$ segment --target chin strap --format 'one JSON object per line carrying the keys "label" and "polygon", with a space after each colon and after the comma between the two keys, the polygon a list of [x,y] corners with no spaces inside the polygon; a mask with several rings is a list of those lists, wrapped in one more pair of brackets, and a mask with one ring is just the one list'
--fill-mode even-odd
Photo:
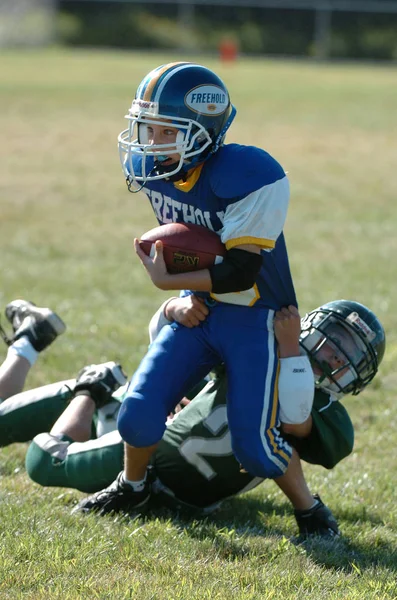
{"label": "chin strap", "polygon": [[[137,193],[141,191],[144,187],[146,183],[147,179],[140,185],[135,190],[132,186],[133,182],[128,176],[126,179],[126,184],[129,192],[133,193]],[[147,176],[147,178],[151,176],[152,174],[156,172],[156,171],[159,165],[155,164]],[[167,160],[167,157],[164,157],[163,160]]]}
{"label": "chin strap", "polygon": [[146,181],[141,184],[137,189],[133,189],[132,186],[133,182],[127,176],[126,180],[126,184],[129,192],[132,193],[137,193],[141,191],[145,185]]}
{"label": "chin strap", "polygon": [[332,370],[326,361],[317,361],[318,366],[322,369],[322,376],[318,379],[318,383],[320,384],[326,379],[331,379],[332,382]]}
{"label": "chin strap", "polygon": [[1,325],[0,323],[0,335],[1,337],[4,341],[7,346],[10,346],[12,342],[12,341],[7,335],[5,331]]}

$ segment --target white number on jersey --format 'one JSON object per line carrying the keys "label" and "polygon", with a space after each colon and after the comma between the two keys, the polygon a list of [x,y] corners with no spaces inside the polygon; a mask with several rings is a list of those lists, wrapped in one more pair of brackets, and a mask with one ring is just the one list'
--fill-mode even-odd
{"label": "white number on jersey", "polygon": [[216,476],[216,472],[205,458],[207,456],[214,456],[219,457],[232,455],[231,438],[229,429],[221,436],[215,437],[227,424],[227,413],[226,406],[222,405],[215,408],[203,422],[204,426],[210,431],[214,438],[197,437],[193,436],[185,440],[179,448],[179,451],[186,461],[195,467],[205,478],[209,480]]}

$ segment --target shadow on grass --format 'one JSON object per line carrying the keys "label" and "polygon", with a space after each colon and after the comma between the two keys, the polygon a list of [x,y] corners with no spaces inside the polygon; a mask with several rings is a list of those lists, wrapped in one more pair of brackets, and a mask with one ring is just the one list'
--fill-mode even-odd
{"label": "shadow on grass", "polygon": [[[173,525],[190,537],[200,541],[211,540],[212,547],[218,555],[227,560],[241,559],[248,556],[258,556],[258,538],[260,538],[259,545],[264,540],[269,544],[274,544],[274,538],[285,539],[285,530],[272,522],[292,513],[287,505],[281,506],[269,499],[265,500],[247,497],[242,500],[234,498],[225,501],[220,510],[208,515],[201,515],[196,511],[184,508],[176,510],[173,506],[164,506],[164,498],[156,498],[146,518],[158,518],[167,521],[171,520]],[[265,548],[261,548],[260,555]],[[251,543],[254,538],[256,543]]]}
{"label": "shadow on grass", "polygon": [[[195,510],[189,510],[185,507],[176,507],[173,501],[161,494],[152,496],[149,511],[142,517],[145,522],[156,518],[165,523],[171,521],[174,526],[185,535],[204,543],[203,552],[208,552],[208,547],[204,544],[210,540],[212,550],[226,560],[242,559],[248,557],[266,562],[273,560],[280,554],[291,552],[292,547],[298,552],[307,556],[316,563],[328,569],[357,574],[369,568],[384,567],[397,576],[397,548],[381,537],[382,533],[362,540],[346,537],[331,539],[314,538],[304,541],[290,535],[291,531],[292,509],[287,502],[281,503],[269,498],[261,498],[248,495],[243,497],[231,498],[224,502],[219,510],[208,515],[201,515]],[[358,527],[369,523],[375,530],[384,524],[381,519],[372,515],[361,506],[356,509],[335,511],[337,521],[354,524]],[[297,532],[297,525],[293,520],[293,530]],[[131,519],[126,515],[126,523]]]}
{"label": "shadow on grass", "polygon": [[207,522],[217,524],[221,527],[229,526],[235,530],[247,530],[247,528],[256,534],[265,532],[270,535],[283,535],[286,533],[280,528],[266,525],[266,517],[279,516],[277,517],[291,515],[291,510],[287,504],[283,505],[278,504],[270,499],[262,499],[253,497],[233,498],[224,501],[219,509],[209,514],[202,514],[196,509],[190,509],[184,506],[175,506],[173,500],[169,501],[166,495],[161,494],[153,497],[150,512],[150,514],[157,516],[163,515],[187,524],[193,521]]}
{"label": "shadow on grass", "polygon": [[[364,540],[359,540],[351,537],[343,536],[330,542],[319,539],[313,539],[305,541],[301,545],[314,561],[328,568],[340,570],[347,572],[359,573],[363,570],[373,567],[384,567],[397,575],[397,546],[381,538],[381,533]],[[338,522],[351,524],[358,528],[369,524],[375,530],[384,526],[384,520],[373,514],[364,506],[360,506],[353,509],[334,511]],[[300,544],[299,539],[293,542]]]}
{"label": "shadow on grass", "polygon": [[397,575],[397,551],[395,545],[384,541],[377,543],[376,547],[368,543],[358,543],[342,537],[342,538],[330,541],[319,539],[312,539],[298,544],[314,562],[329,569],[333,569],[347,573],[356,573],[360,574],[367,569],[377,567],[385,568]]}
{"label": "shadow on grass", "polygon": [[380,517],[371,513],[365,505],[361,505],[354,508],[349,508],[349,510],[335,510],[335,513],[340,521],[346,521],[356,525],[360,523],[368,523],[375,527],[384,525],[384,520]]}
{"label": "shadow on grass", "polygon": [[[375,546],[372,541],[358,542],[346,537],[331,539],[313,538],[303,541],[296,537],[286,536],[287,529],[275,523],[284,517],[291,517],[291,507],[287,504],[278,504],[270,499],[245,498],[232,498],[223,504],[221,509],[217,512],[201,517],[196,512],[185,510],[177,510],[164,506],[164,499],[157,499],[147,516],[172,521],[174,525],[191,537],[201,541],[211,539],[214,548],[227,560],[257,555],[258,545],[250,543],[250,538],[262,537],[267,543],[262,555],[264,562],[273,559],[277,544],[283,552],[288,552],[289,542],[300,552],[305,554],[318,564],[328,569],[358,574],[369,568],[382,567],[397,575],[397,548],[389,542],[377,539]],[[352,522],[365,521],[377,526],[383,522],[368,515],[365,519],[362,509],[338,516]],[[274,537],[279,538],[279,543],[275,542]]]}

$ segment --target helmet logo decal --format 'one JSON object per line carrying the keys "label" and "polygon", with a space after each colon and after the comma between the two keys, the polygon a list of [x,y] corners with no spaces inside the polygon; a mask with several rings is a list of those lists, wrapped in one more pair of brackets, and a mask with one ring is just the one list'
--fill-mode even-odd
{"label": "helmet logo decal", "polygon": [[133,116],[139,115],[141,113],[157,116],[159,107],[157,102],[151,102],[138,98],[133,100],[129,113],[129,114]]}
{"label": "helmet logo decal", "polygon": [[357,312],[353,312],[347,316],[346,320],[350,323],[356,326],[364,336],[364,337],[370,341],[374,339],[376,336],[375,332],[361,319]]}
{"label": "helmet logo decal", "polygon": [[229,98],[227,92],[219,86],[213,85],[201,85],[194,88],[187,93],[184,100],[186,106],[193,111],[202,115],[220,115],[226,111],[229,105]]}

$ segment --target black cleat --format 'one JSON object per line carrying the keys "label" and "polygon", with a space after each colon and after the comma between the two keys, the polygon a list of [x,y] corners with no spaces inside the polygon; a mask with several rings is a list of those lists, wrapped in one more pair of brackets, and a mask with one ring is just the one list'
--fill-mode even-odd
{"label": "black cleat", "polygon": [[317,500],[317,504],[313,508],[306,510],[295,510],[294,515],[298,525],[301,538],[306,538],[310,536],[317,536],[325,538],[331,538],[338,537],[340,533],[337,522],[330,509],[322,502],[320,497],[316,493],[313,497]]}
{"label": "black cleat", "polygon": [[18,299],[11,302],[6,306],[5,313],[6,317],[13,327],[14,334],[11,342],[15,341],[24,336],[26,336],[36,351],[40,352],[46,348],[60,335],[65,331],[66,325],[58,315],[48,308],[41,308],[28,301]]}
{"label": "black cleat", "polygon": [[78,373],[74,390],[75,395],[88,395],[94,400],[97,409],[112,401],[112,394],[121,386],[127,382],[127,377],[124,373],[121,366],[112,361],[96,365],[94,364],[85,367]]}
{"label": "black cleat", "polygon": [[107,514],[113,512],[121,512],[129,514],[133,513],[136,514],[142,512],[145,508],[149,500],[151,492],[150,482],[146,481],[142,491],[134,491],[132,487],[123,481],[123,472],[120,472],[115,481],[108,487],[80,501],[77,506],[73,509],[71,514],[80,513],[87,513],[94,512],[100,515]]}

